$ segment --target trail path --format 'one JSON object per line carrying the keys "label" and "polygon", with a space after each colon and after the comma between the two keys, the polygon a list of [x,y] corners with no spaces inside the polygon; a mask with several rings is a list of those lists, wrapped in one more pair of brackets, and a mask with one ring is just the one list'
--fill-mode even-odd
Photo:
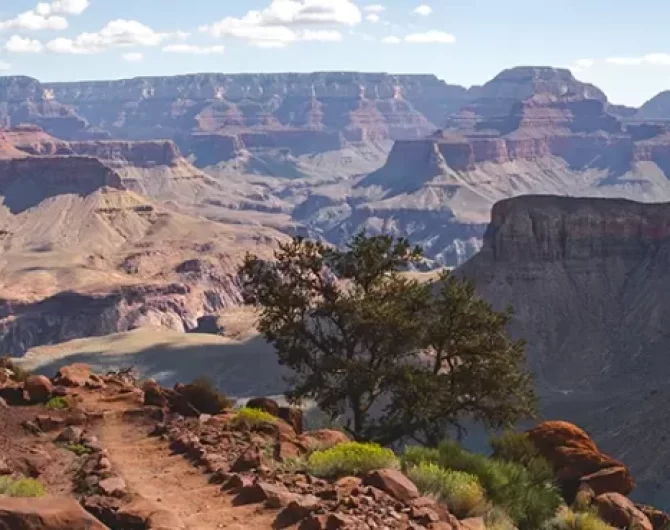
{"label": "trail path", "polygon": [[125,480],[129,490],[142,496],[178,516],[189,530],[271,530],[275,515],[255,506],[233,506],[229,495],[221,491],[220,486],[209,484],[207,477],[181,456],[171,454],[166,442],[157,438],[149,437],[143,428],[122,419],[122,411],[113,406],[114,412],[106,416],[100,435],[102,445],[107,449],[113,467]]}

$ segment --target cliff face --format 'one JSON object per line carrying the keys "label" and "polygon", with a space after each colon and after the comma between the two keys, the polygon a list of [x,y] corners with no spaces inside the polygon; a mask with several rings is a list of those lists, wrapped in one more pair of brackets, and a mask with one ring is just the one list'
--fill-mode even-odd
{"label": "cliff face", "polygon": [[500,309],[510,305],[516,310],[511,331],[526,340],[528,363],[535,372],[545,417],[579,421],[608,452],[620,457],[625,455],[639,484],[638,495],[666,507],[670,506],[670,490],[667,486],[670,466],[670,454],[659,437],[668,427],[668,421],[653,411],[663,409],[668,396],[664,389],[670,372],[666,357],[670,342],[666,331],[670,323],[670,302],[665,294],[669,286],[668,269],[670,265],[670,204],[645,204],[615,199],[570,198],[551,196],[525,196],[502,201],[494,206],[482,251],[457,270],[476,282],[478,292]]}
{"label": "cliff face", "polygon": [[[456,111],[469,97],[468,91],[461,87],[448,85],[434,76],[371,74],[334,72],[306,74],[205,74],[106,81],[43,84],[28,77],[0,77],[0,123],[6,127],[24,123],[35,123],[56,136],[67,139],[111,137],[131,139],[179,138],[191,132],[219,133],[224,132],[274,131],[272,144],[290,149],[295,142],[296,131],[327,131],[351,141],[374,139],[416,138],[430,133],[452,112]],[[333,149],[332,141],[326,141],[325,148]],[[256,141],[264,142],[256,138],[249,138],[251,146]],[[313,148],[324,149],[317,141]]]}

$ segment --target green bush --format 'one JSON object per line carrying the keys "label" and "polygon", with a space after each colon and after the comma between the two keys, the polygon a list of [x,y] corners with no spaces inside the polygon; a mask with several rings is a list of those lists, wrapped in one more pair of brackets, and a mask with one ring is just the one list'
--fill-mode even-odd
{"label": "green bush", "polygon": [[231,421],[235,424],[243,423],[252,426],[264,423],[277,423],[277,418],[271,414],[265,411],[258,409],[245,407],[238,410]]}
{"label": "green bush", "polygon": [[46,408],[53,410],[60,410],[69,408],[69,404],[68,400],[64,397],[55,397],[50,399],[46,404]]}
{"label": "green bush", "polygon": [[486,530],[516,530],[516,528],[509,516],[504,510],[498,507],[493,507],[485,514],[484,519]]}
{"label": "green bush", "polygon": [[0,495],[5,495],[11,497],[40,497],[46,495],[46,489],[39,481],[29,478],[13,478],[9,476],[0,477]]}
{"label": "green bush", "polygon": [[539,452],[536,447],[525,432],[518,432],[507,430],[500,435],[490,438],[489,443],[493,450],[493,457],[504,460],[525,464],[531,460],[539,456]]}
{"label": "green bush", "polygon": [[486,504],[485,492],[481,486],[477,477],[471,474],[460,471],[446,470],[436,464],[428,463],[422,463],[407,470],[407,475],[418,488],[423,495],[429,495],[446,504],[454,515],[460,519],[477,515],[482,512]]}
{"label": "green bush", "polygon": [[63,446],[66,450],[73,452],[77,456],[87,455],[92,453],[92,449],[84,445],[80,444],[71,443]]}
{"label": "green bush", "polygon": [[541,456],[537,448],[533,443],[525,432],[506,431],[501,436],[490,438],[490,444],[493,450],[493,458],[510,462],[521,464],[525,467],[538,483],[553,481],[555,476],[551,463]]}
{"label": "green bush", "polygon": [[588,512],[578,513],[564,506],[557,515],[543,526],[543,530],[616,530],[603,521],[593,512]]}
{"label": "green bush", "polygon": [[449,441],[443,443],[436,449],[410,448],[403,457],[403,465],[408,468],[422,462],[437,464],[445,469],[465,472],[476,476],[483,487],[489,500],[495,505],[504,508],[519,530],[536,530],[545,522],[554,516],[562,501],[561,495],[553,482],[517,463],[495,459],[466,451],[457,443]]}
{"label": "green bush", "polygon": [[201,377],[196,379],[182,388],[181,393],[189,402],[193,406],[201,413],[215,415],[220,413],[226,409],[232,408],[234,404],[229,398],[217,390],[213,383],[207,377]]}
{"label": "green bush", "polygon": [[318,477],[327,478],[361,475],[371,471],[379,469],[397,467],[398,461],[393,451],[372,443],[346,442],[325,450],[313,452],[308,459],[308,469],[311,474]]}

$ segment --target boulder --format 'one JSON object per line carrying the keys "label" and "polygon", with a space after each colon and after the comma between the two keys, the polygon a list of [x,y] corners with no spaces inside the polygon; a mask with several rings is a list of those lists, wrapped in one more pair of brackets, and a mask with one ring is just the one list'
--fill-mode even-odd
{"label": "boulder", "polygon": [[420,496],[418,489],[414,483],[398,470],[389,468],[370,472],[363,479],[363,485],[373,487],[383,491],[399,501],[408,502]]}
{"label": "boulder", "polygon": [[170,512],[143,498],[136,498],[130,503],[120,508],[117,513],[117,523],[119,528],[143,528],[147,530],[183,530],[185,527],[184,523],[176,516]]}
{"label": "boulder", "polygon": [[552,464],[567,503],[572,503],[578,488],[583,481],[598,493],[603,493],[607,490],[626,495],[634,488],[634,482],[626,466],[613,458],[600,452],[596,445],[587,433],[572,423],[560,421],[546,421],[528,431],[528,435],[541,454]]}
{"label": "boulder", "polygon": [[99,488],[104,495],[115,497],[119,497],[123,496],[126,492],[126,484],[122,477],[115,476],[111,476],[113,477],[106,478],[100,481],[98,485]]}
{"label": "boulder", "polygon": [[298,434],[301,434],[303,431],[303,413],[300,409],[292,407],[280,407],[277,416],[293,427],[294,431]]}
{"label": "boulder", "polygon": [[314,448],[321,450],[328,449],[342,443],[350,442],[350,438],[343,432],[336,430],[323,429],[323,430],[310,431],[302,434],[300,438],[301,443],[307,447]]}
{"label": "boulder", "polygon": [[596,496],[608,492],[628,492],[632,489],[631,484],[631,478],[628,469],[624,466],[613,466],[582,477],[580,483],[584,485],[589,486]]}
{"label": "boulder", "polygon": [[276,417],[279,417],[279,412],[280,408],[278,404],[275,400],[265,397],[260,397],[251,399],[246,403],[246,407],[256,409],[262,410]]}
{"label": "boulder", "polygon": [[61,428],[65,425],[66,421],[64,419],[54,416],[42,415],[38,415],[36,419],[37,424],[41,430],[46,432],[51,431],[57,430]]}
{"label": "boulder", "polygon": [[254,445],[250,447],[235,460],[230,469],[230,471],[235,473],[247,471],[258,468],[262,465],[262,455],[259,447]]}
{"label": "boulder", "polygon": [[85,511],[75,499],[55,497],[31,498],[20,498],[0,497],[0,530],[110,530],[106,526]]}
{"label": "boulder", "polygon": [[640,505],[636,505],[636,508],[646,515],[652,526],[654,530],[664,530],[669,527],[670,523],[670,515],[662,511],[650,506]]}
{"label": "boulder", "polygon": [[634,528],[637,530],[653,530],[652,525],[647,516],[640,510],[626,497],[618,493],[611,492],[599,495],[594,500],[594,505],[601,519],[616,528]]}
{"label": "boulder", "polygon": [[69,387],[83,387],[90,381],[91,373],[90,367],[86,364],[82,363],[76,363],[71,365],[60,368],[53,380],[54,384]]}
{"label": "boulder", "polygon": [[56,442],[59,442],[76,444],[80,443],[82,438],[83,432],[81,428],[72,426],[68,426],[62,431],[56,439]]}
{"label": "boulder", "polygon": [[168,405],[168,399],[166,395],[162,390],[159,384],[154,379],[149,379],[143,384],[142,389],[144,393],[143,404],[149,406],[164,407]]}
{"label": "boulder", "polygon": [[27,400],[32,403],[46,403],[52,394],[53,386],[51,382],[47,377],[40,375],[34,375],[27,378],[24,384],[24,390]]}

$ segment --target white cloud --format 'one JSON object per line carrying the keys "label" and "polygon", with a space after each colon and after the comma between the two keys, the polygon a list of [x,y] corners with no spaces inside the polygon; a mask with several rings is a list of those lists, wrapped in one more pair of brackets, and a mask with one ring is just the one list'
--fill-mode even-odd
{"label": "white cloud", "polygon": [[366,16],[366,20],[372,23],[377,23],[380,21],[380,17],[378,14],[374,13],[371,13]]}
{"label": "white cloud", "polygon": [[0,71],[5,71],[11,69],[11,65],[9,63],[2,61],[0,61]]}
{"label": "white cloud", "polygon": [[361,22],[362,16],[360,9],[350,0],[272,0],[267,8],[260,10],[252,10],[241,18],[227,17],[213,24],[201,26],[199,30],[215,37],[230,37],[242,39],[261,47],[282,47],[300,40],[339,40],[342,36],[336,38],[334,30],[327,30],[329,33],[315,33],[316,30],[298,30],[302,26],[327,25],[338,25],[353,26]]}
{"label": "white cloud", "polygon": [[422,4],[417,7],[413,10],[413,14],[419,15],[422,16],[429,16],[433,12],[432,8],[428,5],[426,4]]}
{"label": "white cloud", "polygon": [[0,30],[6,30],[10,29],[19,30],[65,30],[68,26],[68,21],[64,16],[79,15],[89,7],[89,0],[55,0],[50,2],[41,2],[32,10],[24,12],[9,20],[0,21]]}
{"label": "white cloud", "polygon": [[423,33],[417,33],[406,35],[403,40],[408,43],[439,43],[446,44],[455,42],[456,39],[454,35],[440,31],[431,30]]}
{"label": "white cloud", "polygon": [[381,39],[381,42],[385,44],[397,44],[401,42],[403,40],[398,37],[394,36],[388,36]]}
{"label": "white cloud", "polygon": [[607,58],[605,62],[612,64],[629,66],[644,65],[666,66],[670,65],[670,54],[662,53],[654,53],[636,57],[617,57]]}
{"label": "white cloud", "polygon": [[79,15],[85,11],[89,6],[89,0],[56,0],[49,3],[44,2],[37,5],[35,12],[40,15],[45,16],[60,14],[65,15]]}
{"label": "white cloud", "polygon": [[225,50],[225,47],[221,45],[215,46],[204,47],[186,44],[174,44],[163,47],[164,52],[188,54],[198,55],[202,55],[223,54]]}
{"label": "white cloud", "polygon": [[86,54],[97,53],[113,47],[136,46],[158,46],[165,40],[173,36],[166,33],[159,33],[147,26],[135,20],[128,20],[118,19],[110,22],[101,30],[95,33],[83,33],[73,39],[63,38],[54,39],[46,44],[46,49],[54,53],[71,54]]}
{"label": "white cloud", "polygon": [[34,31],[43,30],[65,30],[68,26],[68,22],[63,16],[42,16],[33,11],[27,11],[10,20],[0,21],[0,30],[6,30],[10,29],[19,30],[30,30]]}
{"label": "white cloud", "polygon": [[42,51],[43,47],[42,43],[40,41],[22,37],[14,34],[4,45],[5,50],[12,53],[38,53]]}
{"label": "white cloud", "polygon": [[384,6],[380,4],[370,4],[372,5],[367,5],[363,7],[363,11],[370,13],[378,13],[382,12],[386,10],[385,6]]}
{"label": "white cloud", "polygon": [[300,40],[309,41],[317,41],[332,42],[341,41],[343,38],[342,34],[338,31],[334,30],[311,30],[307,29],[300,34]]}

